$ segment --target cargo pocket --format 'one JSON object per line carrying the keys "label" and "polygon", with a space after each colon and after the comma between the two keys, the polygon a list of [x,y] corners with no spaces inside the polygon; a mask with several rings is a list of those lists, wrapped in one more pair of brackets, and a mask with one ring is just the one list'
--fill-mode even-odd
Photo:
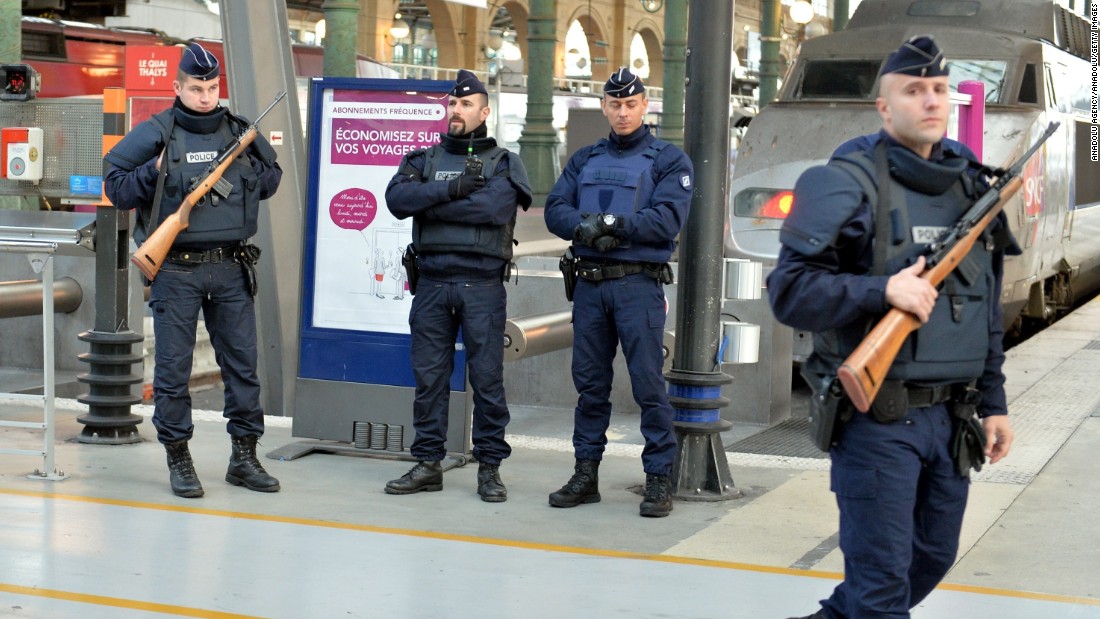
{"label": "cargo pocket", "polygon": [[831,491],[841,497],[852,499],[875,499],[877,488],[877,478],[875,469],[870,467],[845,466],[833,464],[830,474],[831,480]]}

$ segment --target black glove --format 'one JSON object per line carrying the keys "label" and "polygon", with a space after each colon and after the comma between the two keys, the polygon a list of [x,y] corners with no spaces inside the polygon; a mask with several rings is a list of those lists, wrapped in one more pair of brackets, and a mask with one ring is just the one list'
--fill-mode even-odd
{"label": "black glove", "polygon": [[618,237],[611,235],[604,235],[595,239],[591,246],[600,252],[606,252],[618,248],[622,242]]}
{"label": "black glove", "polygon": [[599,236],[604,234],[603,228],[599,217],[593,213],[585,213],[581,223],[576,226],[573,235],[573,239],[575,243],[585,246],[591,246],[593,241]]}
{"label": "black glove", "polygon": [[448,181],[448,192],[450,199],[455,200],[467,197],[475,191],[485,187],[485,177],[469,175],[461,175]]}

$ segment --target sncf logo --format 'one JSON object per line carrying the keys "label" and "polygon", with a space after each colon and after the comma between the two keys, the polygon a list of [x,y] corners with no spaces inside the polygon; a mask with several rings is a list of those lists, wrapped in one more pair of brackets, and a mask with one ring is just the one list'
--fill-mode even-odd
{"label": "sncf logo", "polygon": [[207,152],[201,152],[187,153],[186,157],[187,163],[204,163],[212,161],[217,157],[217,151],[209,151]]}

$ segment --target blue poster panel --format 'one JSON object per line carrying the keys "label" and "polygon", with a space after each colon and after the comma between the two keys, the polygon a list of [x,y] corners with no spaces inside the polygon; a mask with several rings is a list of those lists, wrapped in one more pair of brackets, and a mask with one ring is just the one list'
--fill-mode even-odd
{"label": "blue poster panel", "polygon": [[[308,194],[304,243],[301,341],[298,377],[305,378],[415,387],[409,360],[410,339],[408,317],[412,299],[400,257],[411,240],[412,219],[396,220],[385,204],[385,190],[405,153],[435,145],[447,128],[447,100],[451,82],[335,78],[313,80],[310,93]],[[464,354],[457,354],[451,389],[464,390]]]}

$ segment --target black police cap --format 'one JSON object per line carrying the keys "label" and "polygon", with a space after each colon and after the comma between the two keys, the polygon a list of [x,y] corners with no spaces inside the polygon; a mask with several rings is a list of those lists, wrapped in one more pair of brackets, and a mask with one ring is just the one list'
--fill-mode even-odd
{"label": "black police cap", "polygon": [[919,77],[927,77],[948,76],[947,62],[942,52],[931,36],[922,35],[911,38],[903,43],[898,49],[891,53],[880,71],[880,75],[895,73]]}
{"label": "black police cap", "polygon": [[220,67],[217,58],[196,42],[191,42],[183,52],[179,65],[179,70],[185,74],[201,80],[209,80],[217,78],[220,73]]}
{"label": "black police cap", "polygon": [[620,67],[607,81],[604,86],[604,94],[608,96],[619,98],[624,98],[636,95],[645,92],[645,88],[641,79],[630,71],[625,67]]}
{"label": "black police cap", "polygon": [[455,84],[449,95],[460,98],[476,94],[488,94],[484,84],[479,80],[475,74],[462,68],[458,72]]}

